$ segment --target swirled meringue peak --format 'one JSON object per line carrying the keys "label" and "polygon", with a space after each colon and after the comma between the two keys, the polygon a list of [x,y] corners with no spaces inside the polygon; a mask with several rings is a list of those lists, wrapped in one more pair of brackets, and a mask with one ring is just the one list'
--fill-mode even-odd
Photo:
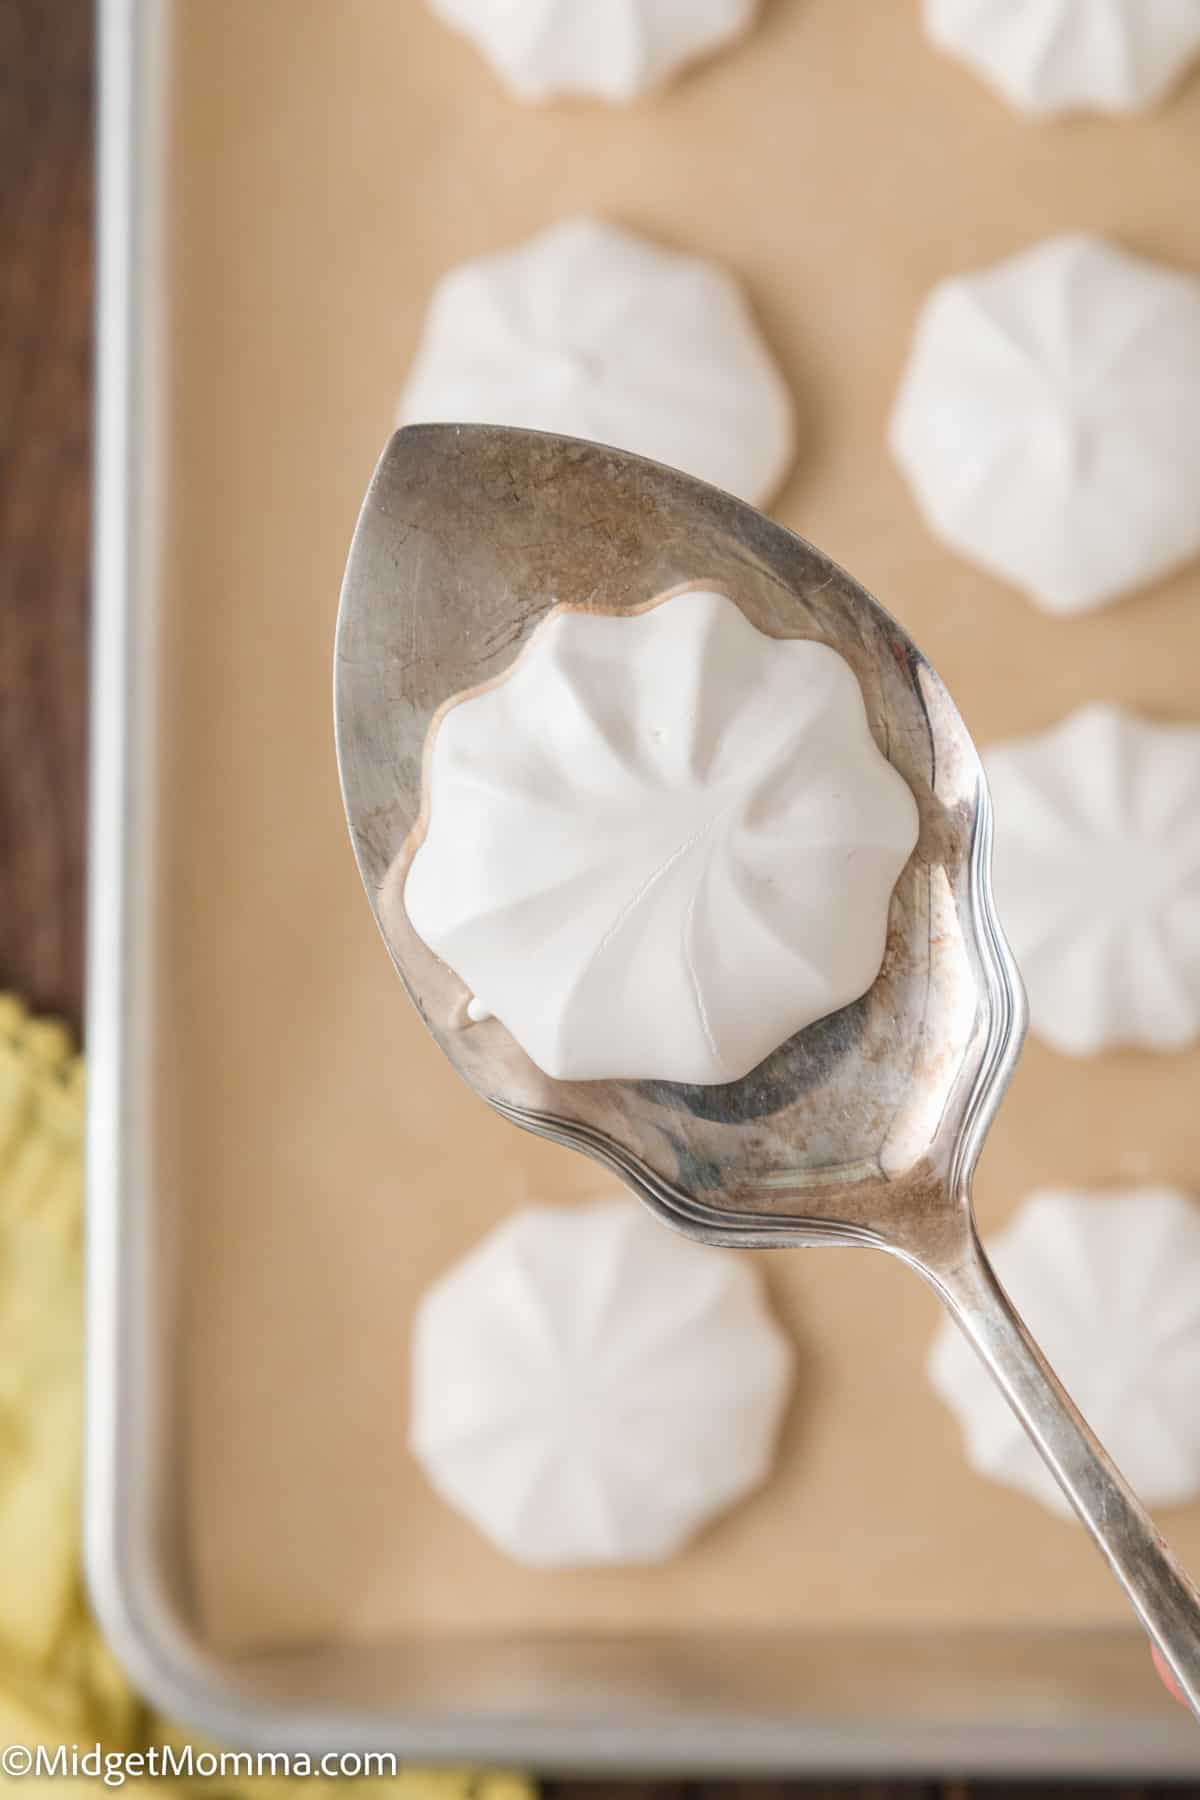
{"label": "swirled meringue peak", "polygon": [[632,102],[645,92],[665,84],[691,61],[725,47],[752,26],[759,0],[567,0],[430,0],[431,9],[444,23],[470,39],[486,55],[515,98],[524,103],[540,103],[560,98],[584,96],[615,104]]}
{"label": "swirled meringue peak", "polygon": [[1196,0],[924,0],[925,29],[935,45],[969,65],[1013,106],[1033,116],[1047,118],[1078,110],[1118,113],[1134,112],[1162,100],[1200,51],[1200,3]]}
{"label": "swirled meringue peak", "polygon": [[558,1080],[642,1079],[713,1085],[740,1079],[793,1034],[866,993],[883,965],[891,892],[917,840],[918,816],[912,792],[874,744],[858,679],[841,655],[818,641],[767,638],[723,594],[690,589],[638,613],[618,616],[563,607],[548,616],[503,679],[452,704],[435,727],[427,757],[424,832],[404,885],[404,905],[415,933],[462,979],[474,997],[473,1018],[491,1012],[543,1072]]}
{"label": "swirled meringue peak", "polygon": [[992,266],[939,282],[924,304],[891,419],[890,445],[929,527],[948,547],[1022,590],[1045,612],[1065,617],[1103,606],[1180,568],[1200,554],[1200,414],[1194,402],[1200,383],[1200,277],[1126,253],[1092,234],[1061,233]]}
{"label": "swirled meringue peak", "polygon": [[794,457],[795,423],[793,397],[733,275],[713,259],[678,252],[598,218],[572,215],[514,246],[469,259],[443,273],[430,296],[421,338],[398,405],[397,423],[472,421],[542,430],[609,444],[673,466],[761,506],[781,487]]}
{"label": "swirled meringue peak", "polygon": [[576,1206],[530,1206],[503,1222],[425,1292],[413,1324],[410,1446],[437,1492],[500,1549],[530,1567],[558,1568],[649,1563],[671,1556],[709,1519],[755,1490],[769,1474],[793,1372],[792,1349],[767,1307],[759,1269],[743,1256],[690,1242],[660,1225],[636,1200],[614,1197]]}
{"label": "swirled meringue peak", "polygon": [[1200,729],[1194,725],[1155,723],[1111,704],[1092,703],[1050,729],[992,746],[983,757],[996,812],[995,888],[998,907],[1027,988],[1032,1029],[1062,1055],[1089,1056],[1125,1045],[1160,1051],[1181,1050],[1200,1040]]}

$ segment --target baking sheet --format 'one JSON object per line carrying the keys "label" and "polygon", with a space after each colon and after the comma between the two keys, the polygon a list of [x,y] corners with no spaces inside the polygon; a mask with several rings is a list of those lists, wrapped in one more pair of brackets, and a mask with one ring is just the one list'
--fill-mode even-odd
{"label": "baking sheet", "polygon": [[[404,1448],[408,1317],[425,1283],[517,1203],[591,1196],[606,1185],[596,1169],[491,1117],[444,1066],[393,977],[354,871],[338,800],[328,712],[332,629],[344,552],[438,273],[460,257],[514,242],[569,210],[595,210],[664,241],[717,256],[739,274],[798,398],[802,453],[774,512],[851,568],[896,613],[942,672],[979,741],[1043,726],[1097,696],[1183,720],[1200,712],[1200,579],[1194,570],[1101,614],[1055,622],[932,543],[884,449],[884,425],[917,307],[932,281],[1072,226],[1103,230],[1133,249],[1200,271],[1200,221],[1184,180],[1200,141],[1200,83],[1148,120],[1027,125],[920,40],[915,5],[862,0],[773,0],[747,44],[634,110],[516,108],[467,46],[438,27],[415,0],[175,0],[172,99],[162,884],[162,1020],[177,1101],[172,1160],[183,1184],[189,1294],[182,1371],[188,1466],[187,1546],[205,1631],[228,1648],[519,1630],[636,1632],[1123,1623],[1122,1599],[1080,1530],[971,1475],[922,1371],[937,1304],[900,1266],[862,1252],[761,1253],[774,1302],[801,1349],[800,1379],[775,1480],[671,1563],[649,1571],[538,1575],[506,1562],[434,1498]],[[1173,1181],[1200,1190],[1200,1138],[1193,1116],[1200,1056],[1118,1055],[1075,1065],[1031,1042],[980,1169],[977,1199],[986,1231],[1037,1182]],[[1163,1515],[1182,1555],[1200,1564],[1200,1507]]]}

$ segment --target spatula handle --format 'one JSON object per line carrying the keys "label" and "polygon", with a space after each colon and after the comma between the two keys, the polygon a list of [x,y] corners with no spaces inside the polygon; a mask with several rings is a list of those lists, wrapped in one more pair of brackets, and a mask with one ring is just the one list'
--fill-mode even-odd
{"label": "spatula handle", "polygon": [[972,1231],[962,1254],[947,1268],[921,1268],[995,1378],[1017,1416],[1112,1569],[1195,1714],[1200,1719],[1200,1592],[1172,1553],[1127,1482],[1083,1418],[1028,1331]]}

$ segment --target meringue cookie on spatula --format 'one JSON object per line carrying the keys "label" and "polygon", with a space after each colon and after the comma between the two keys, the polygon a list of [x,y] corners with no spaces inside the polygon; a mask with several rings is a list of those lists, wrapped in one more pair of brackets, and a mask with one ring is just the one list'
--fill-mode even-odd
{"label": "meringue cookie on spatula", "polygon": [[431,297],[419,346],[400,400],[397,423],[458,422],[518,426],[585,438],[655,459],[760,504],[781,485],[793,457],[794,433],[792,398],[731,275],[713,261],[675,252],[594,218],[572,217],[546,229],[519,246],[464,262],[440,278]]}
{"label": "meringue cookie on spatula", "polygon": [[700,589],[677,594],[631,617],[561,607],[542,623],[507,676],[444,711],[427,751],[426,827],[404,883],[404,905],[411,925],[543,1071],[558,1080],[649,1079],[705,1085],[736,1081],[802,1028],[846,1006],[871,988],[884,958],[892,890],[917,840],[918,814],[912,791],[874,743],[858,681],[846,660],[822,642],[765,636],[725,595]]}
{"label": "meringue cookie on spatula", "polygon": [[582,96],[624,104],[670,80],[686,63],[726,46],[751,27],[759,0],[429,0],[432,10],[445,23],[471,40],[488,58],[515,98],[530,103]]}

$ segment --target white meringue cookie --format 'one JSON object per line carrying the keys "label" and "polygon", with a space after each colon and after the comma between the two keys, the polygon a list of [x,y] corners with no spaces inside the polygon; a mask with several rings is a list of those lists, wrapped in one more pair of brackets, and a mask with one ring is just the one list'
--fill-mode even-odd
{"label": "white meringue cookie", "polygon": [[1043,117],[1080,109],[1119,113],[1148,107],[1163,97],[1200,51],[1200,0],[924,0],[924,25],[934,44],[968,64],[1015,108]]}
{"label": "white meringue cookie", "polygon": [[733,279],[715,263],[666,250],[632,234],[589,218],[569,218],[518,247],[464,263],[442,277],[432,295],[418,352],[400,401],[398,423],[463,421],[541,429],[599,441],[669,464],[760,504],[781,484],[793,456],[792,401]]}
{"label": "white meringue cookie", "polygon": [[564,96],[589,96],[613,103],[626,103],[670,79],[683,65],[730,43],[751,27],[759,0],[429,0],[433,11],[443,22],[468,37],[486,55],[516,98],[526,102],[541,102]]}
{"label": "white meringue cookie", "polygon": [[994,746],[983,756],[996,813],[994,881],[998,912],[1026,983],[1033,1030],[1067,1055],[1088,1055],[1123,1044],[1163,1050],[1182,1048],[1200,1036],[1200,727],[1151,724],[1115,707],[1092,704],[1049,731]]}
{"label": "white meringue cookie", "polygon": [[917,809],[911,791],[874,744],[857,679],[839,654],[818,642],[768,639],[723,595],[689,590],[631,617],[561,609],[543,623],[505,679],[451,707],[435,730],[427,775],[428,829],[408,872],[403,901],[413,928],[502,1023],[541,1070],[558,1079],[640,1078],[706,1084],[737,1080],[794,1033],[864,994],[882,966],[892,889],[917,840]]}
{"label": "white meringue cookie", "polygon": [[947,280],[935,288],[923,309],[891,422],[890,443],[932,531],[953,549],[1023,590],[1049,613],[1069,614],[1097,607],[1160,577],[1200,552],[1200,279],[1128,255],[1086,234],[1057,237],[984,271]]}
{"label": "white meringue cookie", "polygon": [[[1200,1209],[1181,1193],[1160,1187],[1106,1192],[1043,1190],[1031,1195],[1007,1229],[988,1248],[996,1271],[1080,1409],[1140,1496],[1151,1506],[1182,1505],[1200,1493],[1200,1321]],[[978,1473],[1029,1494],[1063,1517],[1075,1515],[968,1339],[948,1320],[938,1333],[929,1362],[930,1382],[962,1426],[967,1457]]]}
{"label": "white meringue cookie", "polygon": [[791,1377],[792,1351],[763,1303],[757,1271],[745,1258],[691,1243],[654,1220],[635,1202],[622,1199],[575,1208],[528,1207],[495,1231],[427,1291],[417,1312],[413,1335],[411,1446],[438,1493],[503,1551],[526,1564],[545,1568],[646,1562],[668,1557],[710,1518],[757,1487],[768,1474]]}

